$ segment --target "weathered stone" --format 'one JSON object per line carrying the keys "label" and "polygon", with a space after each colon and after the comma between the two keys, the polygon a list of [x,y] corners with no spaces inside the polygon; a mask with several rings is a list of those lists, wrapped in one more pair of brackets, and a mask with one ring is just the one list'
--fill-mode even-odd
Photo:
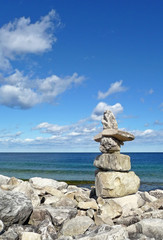
{"label": "weathered stone", "polygon": [[111,137],[116,139],[122,142],[126,141],[130,141],[134,140],[135,137],[133,137],[135,136],[127,132],[116,129],[104,129],[103,131],[95,136],[94,139],[96,142],[100,142],[103,137]]}
{"label": "weathered stone", "polygon": [[96,192],[97,196],[106,197],[121,197],[127,195],[132,194],[137,192],[140,185],[140,180],[138,176],[133,172],[132,171],[127,173],[125,172],[98,172],[95,179]]}
{"label": "weathered stone", "polygon": [[53,187],[59,190],[66,188],[67,188],[67,183],[63,182],[60,182],[52,179],[44,178],[36,177],[32,177],[34,178],[30,178],[29,181],[31,183],[32,187],[36,188],[37,189],[42,189],[46,187]]}
{"label": "weathered stone", "polygon": [[113,201],[119,205],[120,205],[123,211],[123,216],[127,216],[130,215],[131,210],[138,209],[138,208],[143,206],[145,202],[144,201],[139,194],[135,193],[137,194],[134,194],[126,196],[116,198],[108,199],[105,200],[106,203],[112,201]]}
{"label": "weathered stone", "polygon": [[99,226],[103,224],[108,224],[106,225],[113,226],[114,225],[112,220],[109,216],[105,215],[101,215],[96,212],[95,212],[94,216],[94,220],[96,225]]}
{"label": "weathered stone", "polygon": [[59,197],[61,197],[65,195],[59,190],[58,190],[52,186],[46,186],[44,187],[45,193],[48,193],[54,196]]}
{"label": "weathered stone", "polygon": [[106,170],[124,171],[128,171],[132,168],[131,167],[130,157],[127,155],[122,154],[118,153],[113,153],[111,154],[102,154],[96,157],[95,162],[94,160],[94,165],[95,167],[100,168]]}
{"label": "weathered stone", "polygon": [[43,221],[38,225],[37,233],[41,234],[41,240],[52,240],[57,238],[57,234],[56,230],[54,226],[50,220],[47,219]]}
{"label": "weathered stone", "polygon": [[77,209],[75,208],[56,208],[46,205],[45,206],[41,206],[38,208],[46,209],[50,214],[52,218],[52,222],[54,225],[55,226],[60,226],[65,221],[75,217],[77,214]]}
{"label": "weathered stone", "polygon": [[145,202],[147,203],[143,206],[142,207],[141,209],[145,212],[147,211],[151,211],[159,209],[163,209],[163,198],[159,198],[161,199],[157,199],[156,201],[152,202]]}
{"label": "weathered stone", "polygon": [[6,176],[0,175],[0,185],[4,184],[8,184],[7,183],[10,179],[10,178]]}
{"label": "weathered stone", "polygon": [[110,137],[102,137],[101,141],[100,142],[100,151],[103,153],[109,153],[117,151],[120,151],[120,142],[114,138]]}
{"label": "weathered stone", "polygon": [[152,238],[158,239],[159,240],[163,239],[163,220],[161,219],[144,219],[142,220],[136,224],[136,228],[142,233],[146,236]]}
{"label": "weathered stone", "polygon": [[91,232],[86,236],[84,236],[80,238],[77,239],[82,240],[114,240],[112,239],[119,240],[129,240],[128,235],[128,233],[125,227],[119,225],[110,227],[111,226],[105,225],[101,225],[103,226],[100,226],[93,231]]}
{"label": "weathered stone", "polygon": [[11,177],[7,183],[9,185],[17,185],[24,182],[23,181],[23,180],[18,179],[14,177]]}
{"label": "weathered stone", "polygon": [[79,202],[78,204],[78,208],[88,210],[88,209],[92,209],[97,210],[98,208],[98,206],[95,200],[91,200],[93,201],[85,202]]}
{"label": "weathered stone", "polygon": [[65,236],[76,236],[80,234],[82,234],[92,225],[94,225],[94,221],[90,218],[87,216],[76,216],[76,217],[68,221],[66,221],[63,225],[62,230],[61,228],[61,233]]}
{"label": "weathered stone", "polygon": [[163,219],[163,210],[154,210],[152,211],[148,211],[141,214],[141,219],[153,218],[162,219]]}
{"label": "weathered stone", "polygon": [[45,210],[42,206],[40,207],[34,208],[34,209],[31,215],[29,220],[29,224],[34,225],[32,226],[36,226],[38,225],[43,221],[49,219],[47,220],[51,220],[51,216],[49,211],[45,208]]}
{"label": "weathered stone", "polygon": [[157,189],[155,190],[149,191],[149,193],[150,195],[155,197],[156,198],[161,199],[159,198],[163,198],[163,190],[159,189]]}
{"label": "weathered stone", "polygon": [[103,115],[102,122],[101,120],[103,127],[103,129],[118,129],[118,125],[114,115],[110,110],[106,110]]}
{"label": "weathered stone", "polygon": [[40,205],[40,199],[34,190],[31,186],[29,182],[25,181],[20,181],[22,182],[17,182],[17,184],[14,184],[13,187],[14,187],[12,191],[13,192],[20,192],[22,193],[30,199],[32,203],[33,207],[36,207]]}
{"label": "weathered stone", "polygon": [[9,229],[1,235],[0,236],[0,240],[19,240],[19,235],[16,233],[15,233],[13,229]]}
{"label": "weathered stone", "polygon": [[64,207],[64,208],[68,207],[75,208],[77,205],[77,201],[73,200],[70,199],[64,196],[62,198],[61,196],[58,200],[58,201],[51,203],[51,206],[56,208],[60,207]]}
{"label": "weathered stone", "polygon": [[9,226],[13,224],[14,223],[19,223],[21,224],[25,222],[30,215],[33,209],[31,201],[22,193],[14,192],[7,192],[0,190],[0,218],[3,222],[5,226]]}
{"label": "weathered stone", "polygon": [[22,235],[22,240],[41,240],[41,235],[36,233],[30,232],[24,232]]}
{"label": "weathered stone", "polygon": [[123,142],[126,141],[130,141],[134,140],[135,137],[133,137],[135,136],[127,132],[119,130],[115,131],[110,131],[110,129],[106,129],[102,131],[102,136],[105,137],[112,137],[118,140]]}
{"label": "weathered stone", "polygon": [[157,198],[153,196],[152,196],[147,192],[139,192],[140,195],[144,201],[149,202],[153,202],[157,200]]}
{"label": "weathered stone", "polygon": [[107,203],[106,203],[100,207],[100,210],[99,208],[98,214],[102,216],[103,217],[111,217],[109,218],[113,219],[117,217],[121,216],[122,212],[122,210],[121,206],[117,204],[117,203],[112,200],[111,200]]}

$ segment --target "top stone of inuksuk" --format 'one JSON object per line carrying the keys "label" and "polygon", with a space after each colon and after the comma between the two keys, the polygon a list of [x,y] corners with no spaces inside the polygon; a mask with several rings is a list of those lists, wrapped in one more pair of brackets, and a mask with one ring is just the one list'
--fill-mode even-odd
{"label": "top stone of inuksuk", "polygon": [[124,131],[118,130],[118,125],[114,115],[111,111],[107,110],[104,113],[102,120],[103,127],[103,131],[94,137],[94,141],[100,142],[100,150],[102,153],[101,155],[97,156],[94,162],[94,166],[95,166],[99,169],[96,175],[95,182],[96,192],[97,196],[106,197],[120,197],[131,194],[137,192],[140,184],[140,180],[133,171],[129,171],[131,167],[130,157],[128,155],[120,154],[120,148],[124,143],[124,141],[130,141],[134,140],[134,135]]}

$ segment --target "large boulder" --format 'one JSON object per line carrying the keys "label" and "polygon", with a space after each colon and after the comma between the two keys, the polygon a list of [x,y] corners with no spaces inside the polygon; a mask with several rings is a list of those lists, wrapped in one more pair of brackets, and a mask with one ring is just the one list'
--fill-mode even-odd
{"label": "large boulder", "polygon": [[127,155],[122,154],[118,153],[113,153],[109,154],[102,154],[96,157],[95,161],[94,162],[94,166],[98,168],[106,170],[123,171],[128,171],[132,168],[131,167],[130,157]]}
{"label": "large boulder", "polygon": [[99,171],[96,175],[95,181],[96,193],[97,196],[106,197],[120,197],[132,194],[137,192],[140,185],[140,180],[138,176],[133,172],[109,172]]}
{"label": "large boulder", "polygon": [[2,190],[0,190],[0,218],[3,222],[5,226],[9,226],[13,224],[14,223],[18,223],[22,224],[27,220],[31,213],[33,209],[31,200],[28,199],[23,193],[13,192],[6,192]]}

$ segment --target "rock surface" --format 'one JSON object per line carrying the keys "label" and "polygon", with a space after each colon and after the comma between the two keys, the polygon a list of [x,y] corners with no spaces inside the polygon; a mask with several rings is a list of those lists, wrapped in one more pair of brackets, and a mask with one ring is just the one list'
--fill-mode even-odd
{"label": "rock surface", "polygon": [[[163,190],[154,190],[150,192],[138,192],[134,194],[122,197],[111,198],[109,197],[98,197],[89,189],[70,185],[65,188],[56,191],[57,196],[53,196],[54,192],[49,193],[44,190],[49,188],[49,182],[47,183],[46,178],[42,190],[33,187],[33,183],[28,182],[23,184],[23,181],[18,179],[12,178],[7,183],[0,185],[6,187],[6,190],[0,190],[1,207],[0,236],[0,240],[31,240],[72,240],[76,239],[87,240],[111,240],[115,239],[120,240],[136,240],[150,239],[154,240],[163,239],[163,197]],[[22,190],[20,186],[30,186],[34,191],[38,198],[40,198],[39,206],[32,206],[32,202],[20,191]],[[32,195],[28,195],[32,200]],[[57,186],[61,185],[58,181]],[[46,203],[46,199],[51,199],[48,201]],[[15,187],[18,190],[15,192]]]}
{"label": "rock surface", "polygon": [[138,176],[133,172],[132,171],[127,173],[123,172],[103,172],[101,171],[97,173],[95,181],[96,192],[97,196],[106,197],[121,197],[123,196],[132,194],[137,192],[140,185],[140,180]]}
{"label": "rock surface", "polygon": [[18,223],[22,224],[27,220],[31,213],[33,209],[31,201],[22,193],[14,192],[8,192],[1,190],[0,191],[0,218],[3,222],[6,228],[14,223]]}
{"label": "rock surface", "polygon": [[122,154],[118,153],[113,153],[111,154],[104,154],[97,156],[94,162],[94,166],[98,168],[106,170],[123,171],[128,171],[132,168],[131,167],[130,157],[127,155]]}

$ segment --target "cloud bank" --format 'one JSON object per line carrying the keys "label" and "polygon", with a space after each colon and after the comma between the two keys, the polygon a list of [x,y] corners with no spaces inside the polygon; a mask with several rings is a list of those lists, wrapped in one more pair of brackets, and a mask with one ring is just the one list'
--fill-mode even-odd
{"label": "cloud bank", "polygon": [[0,104],[12,108],[27,109],[44,102],[49,103],[54,102],[56,97],[74,86],[78,85],[85,80],[85,76],[79,76],[76,72],[69,76],[60,77],[54,74],[43,79],[38,77],[37,79],[25,74],[21,70],[17,69],[13,69],[12,64],[19,56],[30,54],[36,54],[43,53],[47,51],[52,49],[52,46],[57,40],[54,34],[55,30],[60,23],[59,19],[55,11],[53,10],[39,20],[34,23],[32,23],[30,18],[23,17],[15,20],[5,25],[0,28],[0,68],[1,72],[0,77]]}

